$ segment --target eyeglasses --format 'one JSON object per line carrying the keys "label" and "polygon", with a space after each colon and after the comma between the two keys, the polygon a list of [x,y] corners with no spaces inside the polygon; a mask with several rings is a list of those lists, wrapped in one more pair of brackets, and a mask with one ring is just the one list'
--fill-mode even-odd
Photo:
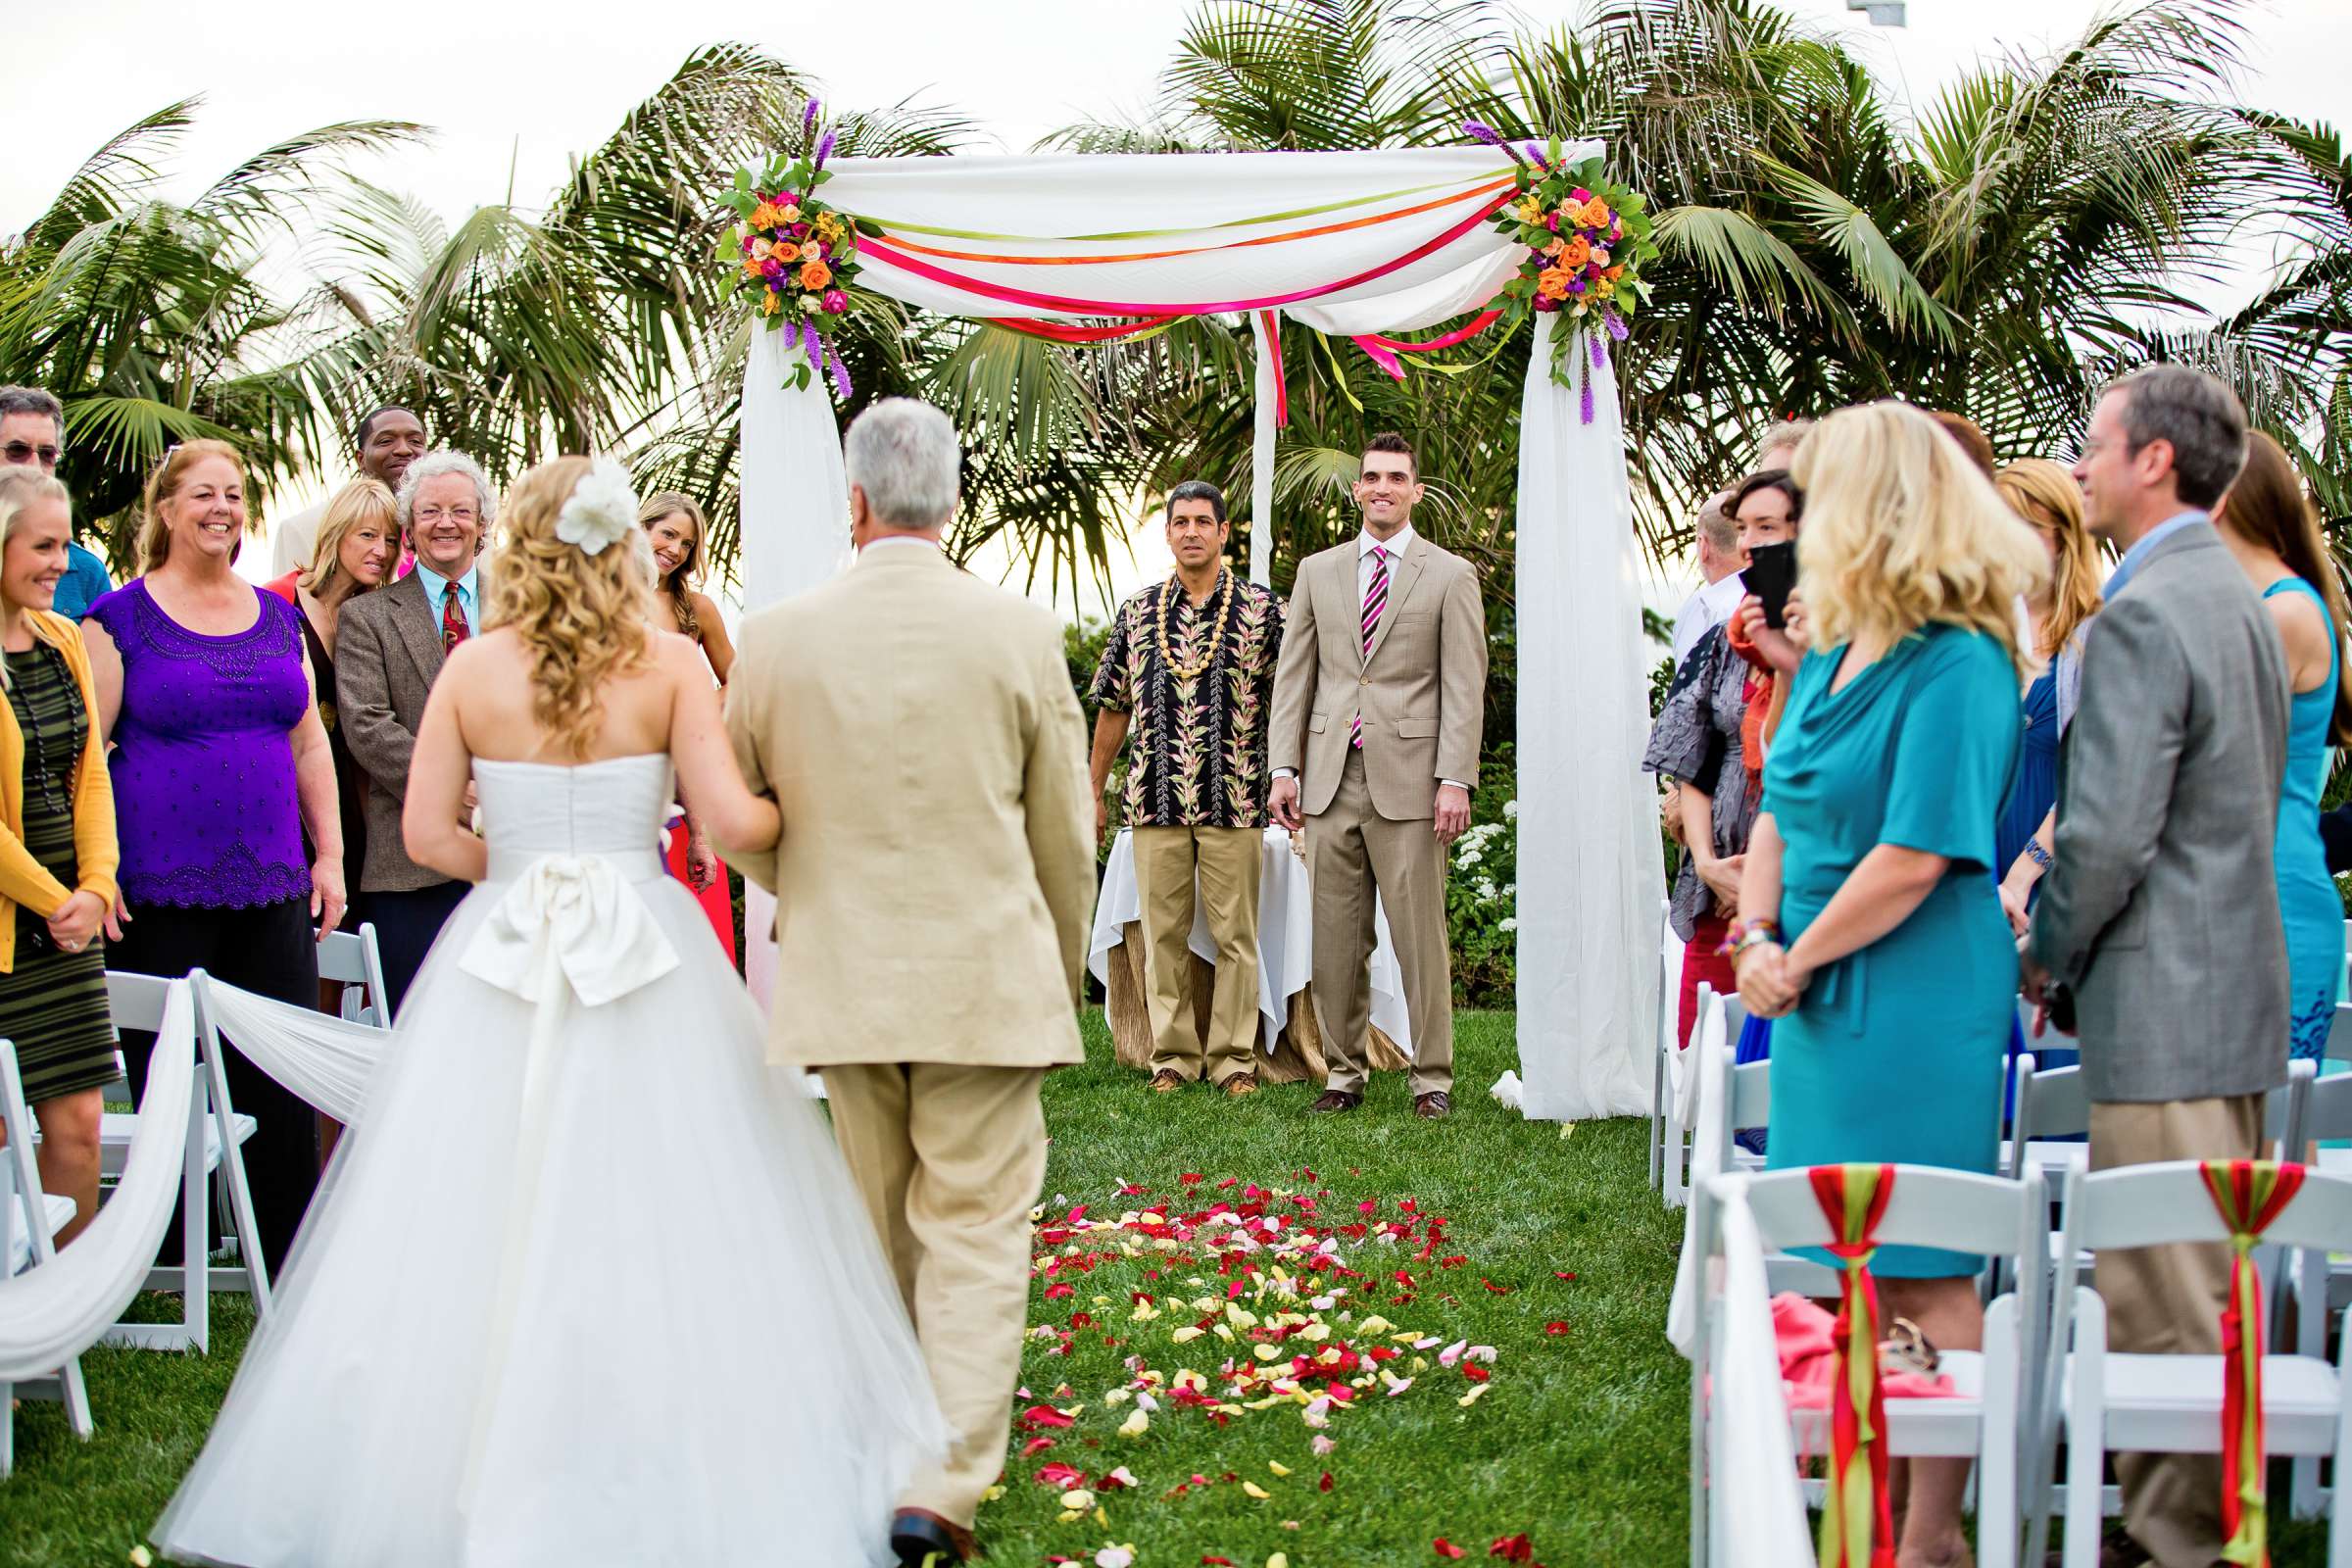
{"label": "eyeglasses", "polygon": [[463,525],[474,522],[477,518],[477,514],[472,508],[459,507],[444,509],[437,507],[416,509],[413,519],[417,523],[429,525],[446,519]]}
{"label": "eyeglasses", "polygon": [[35,445],[22,441],[11,441],[0,447],[0,455],[4,455],[8,465],[24,466],[37,461],[40,467],[54,469],[62,455],[61,447],[54,445]]}

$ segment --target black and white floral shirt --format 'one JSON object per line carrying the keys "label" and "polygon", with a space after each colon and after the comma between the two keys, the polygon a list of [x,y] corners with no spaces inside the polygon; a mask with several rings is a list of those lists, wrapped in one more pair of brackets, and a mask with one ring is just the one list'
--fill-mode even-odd
{"label": "black and white floral shirt", "polygon": [[[1134,826],[1263,827],[1267,821],[1267,731],[1282,635],[1282,606],[1272,593],[1227,570],[1205,603],[1196,609],[1174,578],[1130,597],[1115,613],[1093,686],[1093,698],[1102,709],[1130,713],[1132,724],[1123,814]],[[1182,678],[1184,669],[1209,662],[1197,677]],[[1168,656],[1161,656],[1163,615]]]}

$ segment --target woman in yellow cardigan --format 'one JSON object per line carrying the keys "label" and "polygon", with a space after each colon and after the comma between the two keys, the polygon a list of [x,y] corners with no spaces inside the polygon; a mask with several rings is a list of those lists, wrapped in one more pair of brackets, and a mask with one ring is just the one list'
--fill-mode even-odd
{"label": "woman in yellow cardigan", "polygon": [[68,568],[69,502],[64,486],[33,468],[0,467],[0,666],[5,668],[7,701],[0,705],[0,1036],[13,1042],[42,1136],[38,1166],[45,1191],[74,1198],[78,1209],[58,1240],[71,1241],[93,1217],[98,1206],[102,1087],[119,1072],[105,980],[104,929],[116,905],[119,857],[112,788],[99,733],[90,668],[78,628],[50,610],[56,585]]}

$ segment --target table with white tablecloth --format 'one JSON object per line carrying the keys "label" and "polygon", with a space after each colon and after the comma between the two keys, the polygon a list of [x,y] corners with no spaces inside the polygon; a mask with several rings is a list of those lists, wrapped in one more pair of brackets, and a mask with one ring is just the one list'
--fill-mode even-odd
{"label": "table with white tablecloth", "polygon": [[[1259,913],[1259,1004],[1263,1078],[1277,1082],[1323,1075],[1320,1039],[1309,998],[1312,957],[1312,907],[1307,867],[1284,829],[1268,827],[1261,841]],[[1111,847],[1089,941],[1089,969],[1107,991],[1106,1014],[1121,1062],[1142,1067],[1152,1054],[1143,976],[1140,896],[1135,871],[1132,830],[1122,829]],[[1411,1054],[1409,1019],[1385,911],[1375,905],[1375,949],[1371,957],[1370,1060],[1373,1067],[1396,1071],[1406,1065]],[[1195,957],[1196,1025],[1204,1030],[1216,953],[1203,903],[1197,898],[1195,919],[1188,945]]]}

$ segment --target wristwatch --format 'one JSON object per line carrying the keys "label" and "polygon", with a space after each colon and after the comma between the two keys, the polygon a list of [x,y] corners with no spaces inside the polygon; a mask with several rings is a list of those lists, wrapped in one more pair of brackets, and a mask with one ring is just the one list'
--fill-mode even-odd
{"label": "wristwatch", "polygon": [[2037,838],[2030,837],[2024,847],[2024,852],[2034,863],[2045,871],[2051,868],[2053,862],[2051,855],[2039,843]]}

